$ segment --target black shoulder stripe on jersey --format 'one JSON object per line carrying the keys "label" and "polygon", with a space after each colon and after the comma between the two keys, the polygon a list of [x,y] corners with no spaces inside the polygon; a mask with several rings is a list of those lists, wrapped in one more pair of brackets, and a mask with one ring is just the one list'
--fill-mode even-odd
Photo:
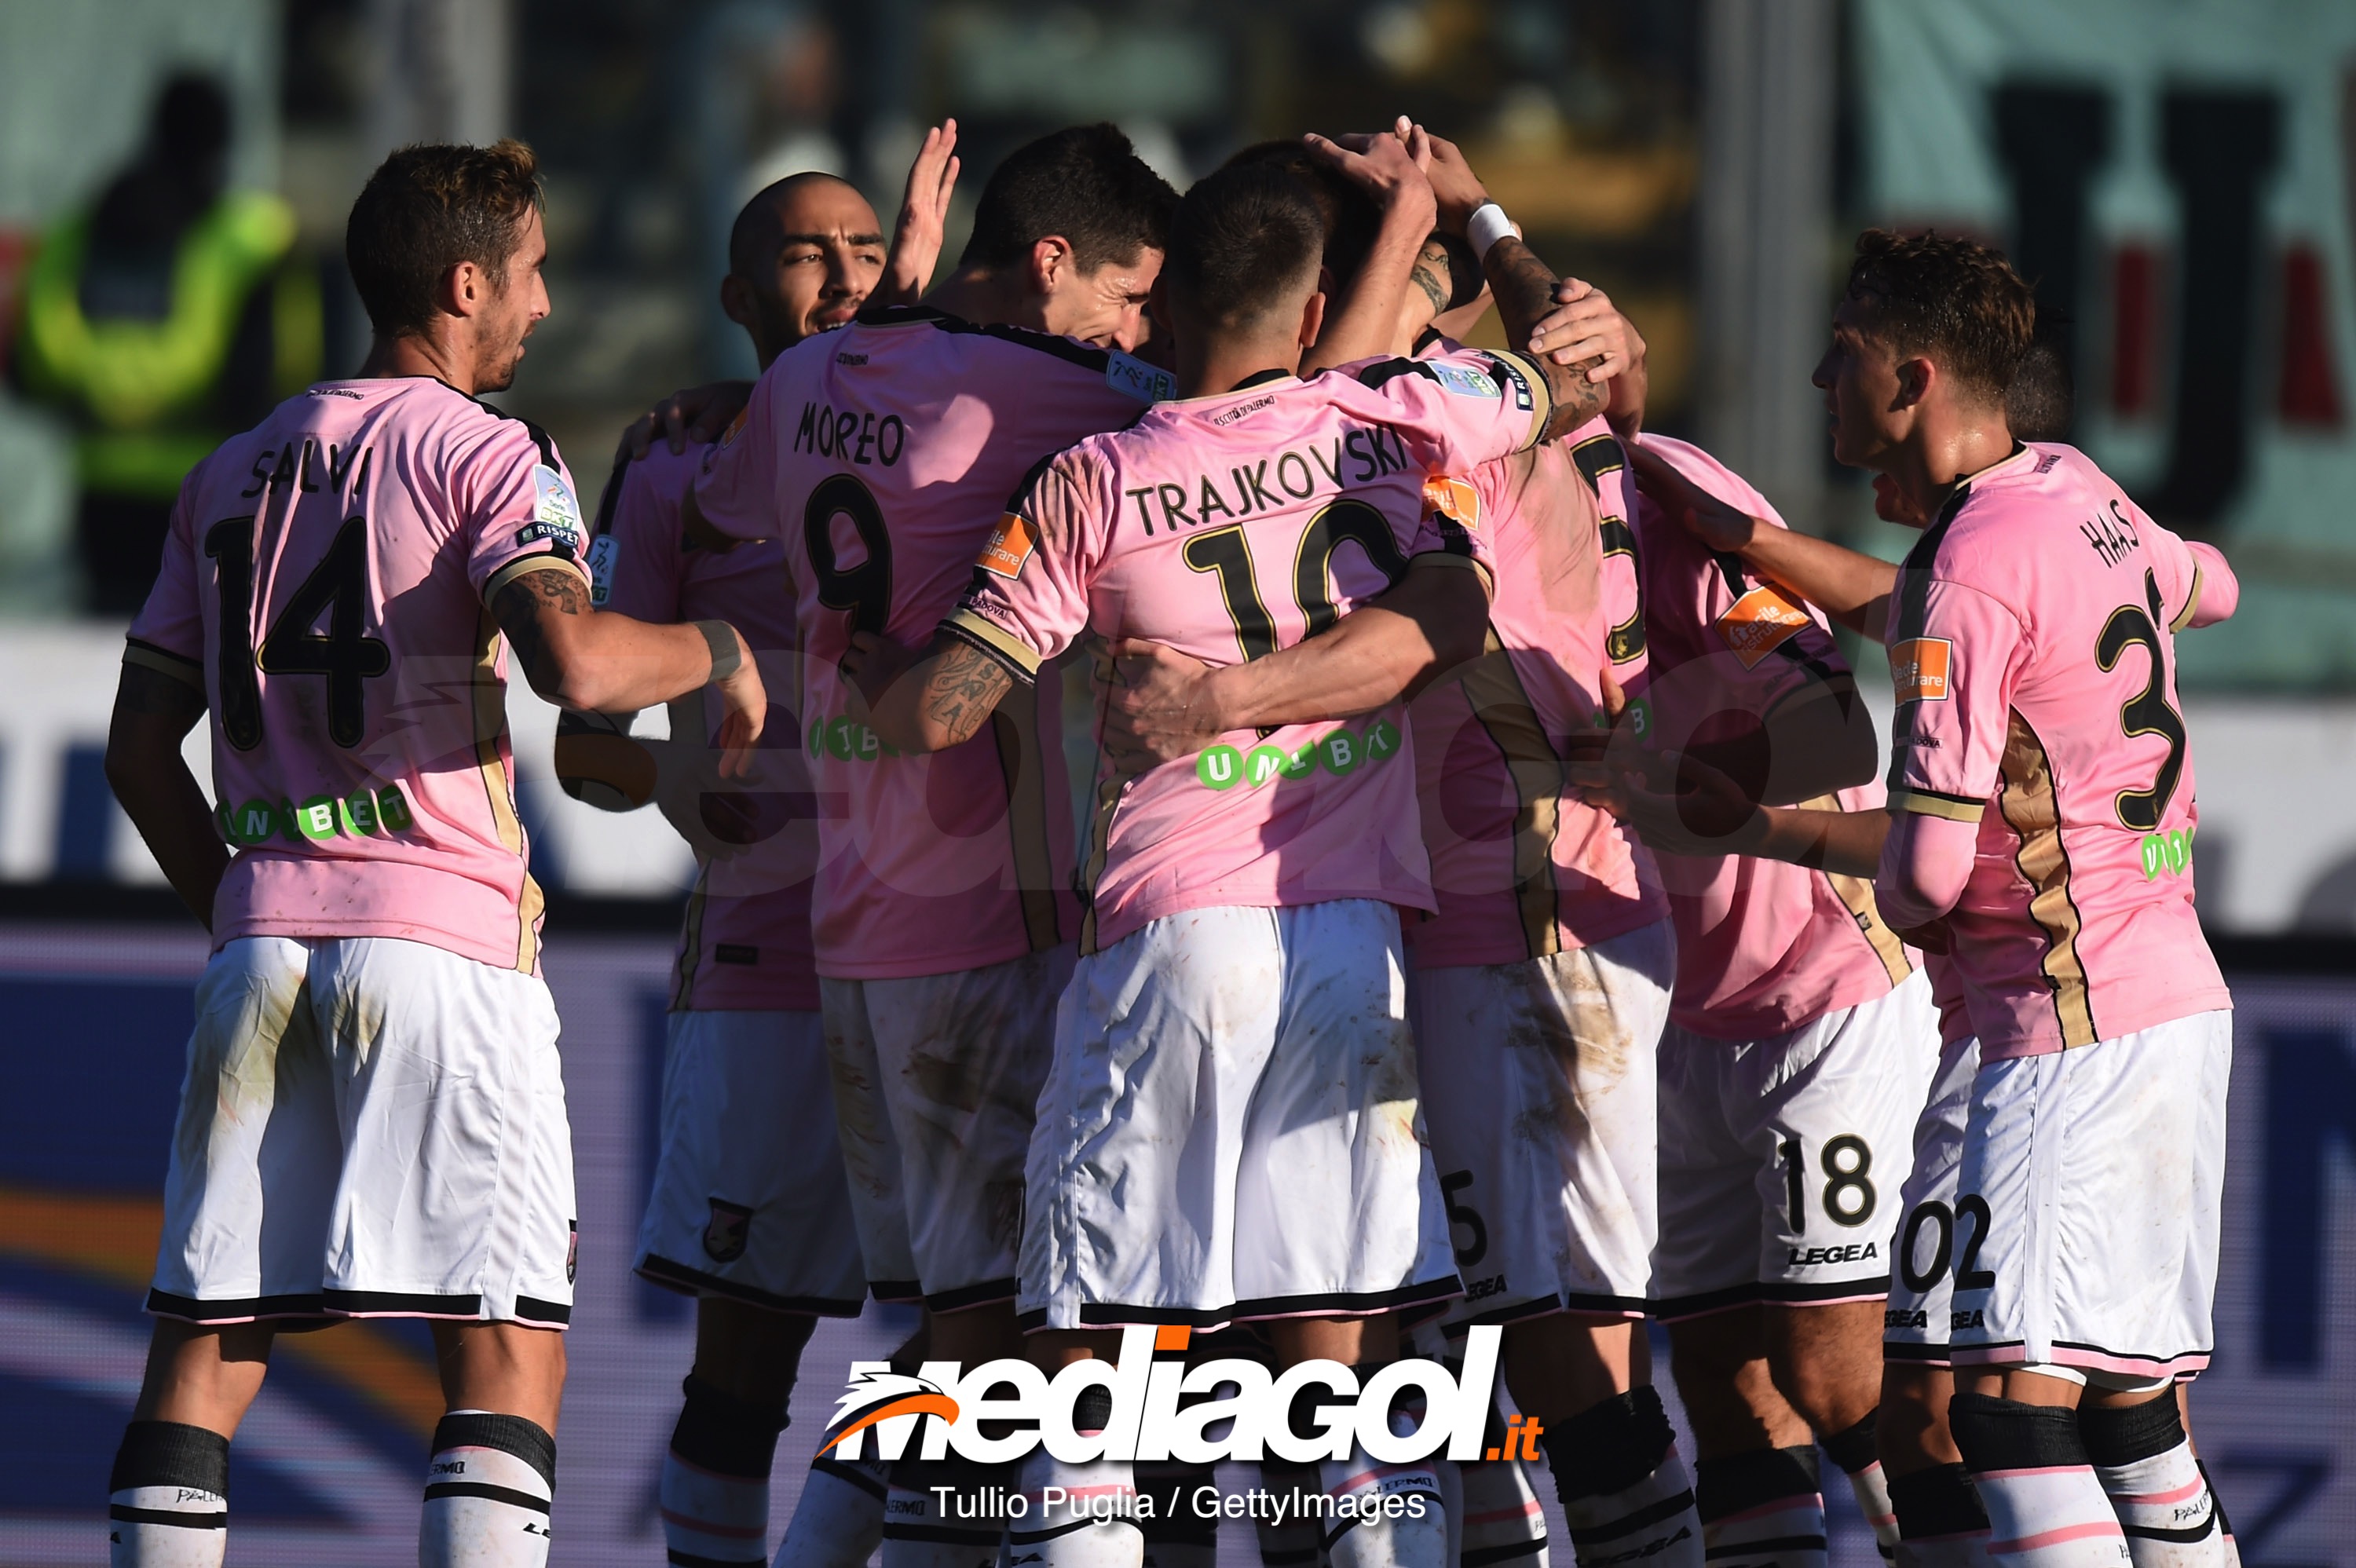
{"label": "black shoulder stripe on jersey", "polygon": [[1085,369],[1100,372],[1108,369],[1111,356],[1106,351],[1066,337],[1002,324],[977,324],[931,306],[894,305],[862,311],[856,318],[859,324],[882,326],[925,324],[947,332],[984,336],[1054,356]]}
{"label": "black shoulder stripe on jersey", "polygon": [[1027,470],[1008,499],[1004,509],[1009,512],[1019,512],[1028,501],[1036,484],[1062,453],[1051,452],[1042,456]]}
{"label": "black shoulder stripe on jersey", "polygon": [[1952,523],[1971,493],[1969,483],[1959,485],[1903,559],[1899,571],[1898,598],[1889,623],[1889,638],[1892,643],[1922,635],[1927,615],[1927,594],[1938,551]]}
{"label": "black shoulder stripe on jersey", "polygon": [[591,529],[591,537],[604,537],[610,533],[613,519],[632,459],[626,453],[617,457],[604,488]]}
{"label": "black shoulder stripe on jersey", "polygon": [[1712,551],[1713,558],[1730,590],[1738,599],[1749,592],[1752,586],[1740,558],[1731,552]]}
{"label": "black shoulder stripe on jersey", "polygon": [[523,416],[500,408],[470,394],[457,393],[485,411],[499,419],[516,421],[522,424],[539,449],[543,463],[552,469],[562,470],[552,440],[542,427]]}
{"label": "black shoulder stripe on jersey", "polygon": [[1571,449],[1571,457],[1591,486],[1600,489],[1601,479],[1604,475],[1624,469],[1626,463],[1625,455],[1615,435],[1600,434],[1580,443]]}
{"label": "black shoulder stripe on jersey", "polygon": [[1367,365],[1356,372],[1356,378],[1365,387],[1378,388],[1401,375],[1414,375],[1437,382],[1439,377],[1428,363],[1411,358],[1395,357]]}

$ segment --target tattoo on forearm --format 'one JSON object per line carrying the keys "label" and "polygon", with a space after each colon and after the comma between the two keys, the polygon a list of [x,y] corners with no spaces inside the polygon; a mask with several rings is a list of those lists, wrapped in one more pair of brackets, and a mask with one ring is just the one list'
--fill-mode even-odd
{"label": "tattoo on forearm", "polygon": [[[1508,235],[1493,245],[1484,259],[1484,268],[1513,348],[1526,352],[1531,333],[1551,308],[1558,279],[1523,240]],[[1608,385],[1588,381],[1585,366],[1561,367],[1543,356],[1537,360],[1555,406],[1545,433],[1548,440],[1563,435],[1601,413],[1608,401]]]}
{"label": "tattoo on forearm", "polygon": [[1449,258],[1445,246],[1436,240],[1427,241],[1411,272],[1411,280],[1430,302],[1435,317],[1448,309],[1451,293],[1448,280]]}
{"label": "tattoo on forearm", "polygon": [[952,744],[964,742],[977,733],[1012,686],[1012,677],[1002,666],[967,643],[953,642],[937,656],[923,692],[924,716],[948,734]]}

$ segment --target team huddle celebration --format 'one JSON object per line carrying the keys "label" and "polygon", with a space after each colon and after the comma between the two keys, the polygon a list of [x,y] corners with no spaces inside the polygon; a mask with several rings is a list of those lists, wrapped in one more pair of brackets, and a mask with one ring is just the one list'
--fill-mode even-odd
{"label": "team huddle celebration", "polygon": [[[547,1563],[579,1230],[563,1076],[505,712],[511,680],[562,709],[552,769],[588,805],[659,811],[694,850],[637,1274],[696,1299],[695,1350],[659,1485],[670,1563],[891,1568],[1212,1568],[1220,1516],[1250,1519],[1266,1568],[1823,1568],[1828,1456],[1892,1563],[2182,1568],[2239,1562],[2182,1402],[2211,1352],[2233,1005],[2193,912],[2194,756],[2176,688],[2176,637],[2232,615],[2239,590],[2222,555],[2159,527],[2069,440],[2072,388],[2029,285],[1997,250],[1941,231],[1858,235],[1811,386],[1838,464],[1872,474],[1878,515],[1921,531],[1897,566],[1826,541],[1697,445],[1645,432],[1645,342],[1604,293],[1547,268],[1456,146],[1408,122],[1248,146],[1181,194],[1106,123],[1043,135],[987,173],[961,255],[942,256],[958,165],[954,122],[926,136],[891,231],[849,183],[808,173],[764,187],[736,216],[717,293],[762,373],[673,393],[623,435],[608,480],[584,491],[542,430],[497,408],[551,303],[537,162],[522,144],[410,145],[382,161],[350,208],[346,256],[374,337],[357,376],[311,385],[190,472],[120,671],[106,776],[175,891],[212,933],[171,1149],[144,1386],[114,1460],[107,1526],[116,1568],[220,1565],[230,1533],[230,1451],[281,1335],[375,1316],[428,1321],[445,1403],[423,1480],[420,1563],[516,1568]],[[941,1396],[942,1379],[997,1360],[1067,1393],[1049,1440],[1000,1463],[928,1439],[826,1445],[775,1522],[770,1477],[806,1342],[871,1299],[923,1309],[874,1387],[916,1391],[913,1422],[998,1435],[1020,1410]],[[1154,1371],[1256,1362],[1294,1440],[1263,1447],[1248,1509],[1138,1421],[1122,1349],[1149,1329]],[[1480,1458],[1378,1455],[1433,1413],[1392,1368],[1494,1366]],[[1881,736],[1835,626],[1887,648],[1895,716]],[[837,1400],[830,1368],[804,1389],[805,1424]],[[181,756],[209,725],[209,793]]]}

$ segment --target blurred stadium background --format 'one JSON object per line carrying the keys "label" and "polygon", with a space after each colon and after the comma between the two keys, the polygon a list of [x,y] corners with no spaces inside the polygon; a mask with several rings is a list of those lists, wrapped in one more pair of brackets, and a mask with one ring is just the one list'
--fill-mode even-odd
{"label": "blurred stadium background", "polygon": [[[2217,1367],[2198,1387],[2196,1426],[2254,1568],[2356,1561],[2356,1247],[2340,1243],[2356,1211],[2356,6],[2336,0],[1236,0],[1047,5],[1001,0],[0,0],[0,1568],[94,1561],[106,1464],[136,1383],[166,1142],[201,942],[105,791],[100,755],[123,627],[147,583],[140,551],[187,463],[293,387],[358,364],[366,329],[340,262],[344,214],[368,168],[402,141],[523,136],[544,159],[554,308],[507,404],[548,426],[594,489],[622,421],[672,387],[751,368],[714,296],[726,225],[744,195],[798,168],[843,173],[888,214],[924,124],[958,115],[969,193],[1002,150],[1059,123],[1109,117],[1179,186],[1251,139],[1418,118],[1456,139],[1552,264],[1605,287],[1650,341],[1654,427],[1697,438],[1757,482],[1795,524],[1894,557],[1911,536],[1873,520],[1867,487],[1828,463],[1820,405],[1806,383],[1853,230],[1866,222],[1934,224],[1996,239],[2073,324],[2078,439],[2167,524],[2222,547],[2244,585],[2239,617],[2181,645],[2201,791],[2200,902],[2235,981],[2240,1028]],[[624,1274],[651,1157],[668,936],[691,862],[656,815],[599,816],[562,797],[546,766],[554,714],[524,693],[510,705],[565,1040],[582,1174],[582,1270],[555,1562],[655,1563],[654,1473],[688,1356],[686,1307]],[[240,1446],[233,1562],[411,1562],[417,1468],[439,1400],[422,1339],[374,1325],[292,1340]],[[849,1358],[888,1332],[873,1317],[814,1342],[777,1473],[788,1494]],[[272,1460],[326,1454],[359,1484],[321,1497]],[[1853,1513],[1836,1534],[1837,1560],[1873,1561]]]}

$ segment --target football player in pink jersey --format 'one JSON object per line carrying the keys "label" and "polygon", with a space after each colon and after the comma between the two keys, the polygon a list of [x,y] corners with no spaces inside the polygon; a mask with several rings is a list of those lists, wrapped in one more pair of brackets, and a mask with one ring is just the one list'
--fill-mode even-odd
{"label": "football player in pink jersey", "polygon": [[[633,709],[718,685],[728,773],[745,771],[767,702],[744,640],[723,621],[657,627],[591,609],[579,508],[555,447],[535,428],[476,400],[510,385],[527,335],[548,310],[538,179],[530,150],[506,141],[491,147],[414,146],[387,158],[354,204],[346,251],[376,340],[358,379],[316,384],[198,465],[185,481],[157,584],[132,629],[108,752],[108,774],[127,814],[217,945],[200,984],[150,1309],[158,1315],[145,1381],[114,1466],[110,1509],[114,1564],[219,1564],[226,1543],[228,1444],[261,1384],[277,1328],[341,1317],[404,1316],[431,1321],[447,1403],[426,1475],[419,1559],[428,1566],[545,1563],[574,1251],[572,1159],[552,1008],[539,972],[540,892],[529,876],[503,713],[509,643],[540,694],[583,709]],[[210,712],[214,808],[179,756],[183,736]]]}
{"label": "football player in pink jersey", "polygon": [[[812,789],[791,708],[797,642],[782,546],[772,540],[720,552],[684,538],[679,507],[702,455],[655,446],[642,462],[617,461],[588,554],[595,596],[605,607],[654,622],[726,618],[766,661],[773,702],[759,776],[735,787],[717,776],[707,705],[692,697],[672,706],[670,741],[631,738],[629,716],[567,715],[558,741],[558,772],[583,797],[624,809],[652,798],[697,852],[700,869],[681,938],[663,1079],[660,1149],[637,1253],[641,1276],[698,1297],[696,1357],[663,1467],[660,1510],[673,1562],[766,1563],[771,1469],[801,1352],[819,1316],[857,1316],[867,1290],[834,1124],[809,926],[809,883],[817,855]],[[930,276],[957,169],[954,121],[930,131],[914,165],[889,261],[876,214],[853,187],[829,174],[793,175],[755,196],[733,226],[721,303],[747,334],[762,368],[798,341],[846,324],[873,294],[913,298]],[[880,1541],[886,1488],[880,1463],[814,1459],[777,1558],[787,1568],[858,1568]]]}
{"label": "football player in pink jersey", "polygon": [[[1650,859],[1612,819],[1563,790],[1563,760],[1601,720],[1597,670],[1612,659],[1625,677],[1643,658],[1632,560],[1616,606],[1598,565],[1606,546],[1624,551],[1616,441],[1601,413],[1561,439],[1435,484],[1431,497],[1488,539],[1500,563],[1490,604],[1470,623],[1501,645],[1418,698],[1413,709],[1420,815],[1439,911],[1409,928],[1422,1099],[1468,1298],[1449,1313],[1450,1333],[1479,1321],[1505,1322],[1506,1380],[1521,1410],[1538,1418],[1578,1551],[1588,1559],[1629,1554],[1698,1564],[1703,1545],[1689,1478],[1650,1380],[1640,1323],[1652,1281],[1655,1140],[1652,1052],[1667,1010],[1675,944]],[[1283,673],[1288,699],[1312,693],[1304,663],[1353,642],[1359,652],[1326,665],[1328,679],[1445,635],[1440,620],[1420,630],[1388,598],[1295,647],[1222,671],[1141,641],[1119,645],[1126,684],[1110,694],[1109,731],[1127,768],[1174,761],[1269,716],[1237,704],[1236,681]],[[1549,357],[1602,379],[1589,403],[1633,418],[1642,409],[1642,342],[1600,293],[1574,285],[1569,307],[1540,324]],[[1465,1466],[1463,1549],[1499,1563],[1545,1551],[1543,1516],[1516,1463]],[[1398,348],[1413,344],[1438,310],[1477,290],[1454,285],[1460,233],[1427,244]],[[1452,146],[1434,139],[1432,168],[1457,228],[1486,199]],[[1356,264],[1349,214],[1328,219],[1327,267],[1345,278]],[[1447,318],[1461,332],[1486,307],[1479,302]],[[1425,334],[1425,355],[1457,353],[1448,339]],[[1346,692],[1325,692],[1326,711],[1346,711]]]}
{"label": "football player in pink jersey", "polygon": [[[1165,292],[1183,396],[1054,460],[1019,492],[965,598],[921,662],[887,687],[862,670],[878,731],[905,750],[954,744],[1080,635],[1154,640],[1208,664],[1246,668],[1419,572],[1453,599],[1459,645],[1363,669],[1344,726],[1268,703],[1266,723],[1126,780],[1105,771],[1090,837],[1086,950],[1058,1013],[1055,1070],[1042,1098],[1024,1235],[1023,1304],[1046,1364],[1101,1352],[1108,1326],[1266,1319],[1280,1360],[1376,1364],[1392,1355],[1388,1309],[1452,1297],[1459,1288],[1435,1176],[1421,1144],[1397,909],[1432,907],[1400,698],[1475,646],[1487,590],[1481,539],[1426,499],[1426,484],[1556,435],[1602,400],[1582,376],[1510,355],[1378,359],[1301,380],[1303,345],[1322,344],[1323,226],[1309,189],[1280,167],[1223,169],[1191,190],[1175,222]],[[1386,1472],[1359,1454],[1322,1467],[1329,1496],[1422,1495],[1419,1515],[1355,1524],[1331,1544],[1336,1563],[1438,1562],[1446,1531],[1428,1465]],[[1398,141],[1385,134],[1337,155],[1385,193],[1384,236],[1352,302],[1392,297],[1432,223],[1430,188]],[[1515,240],[1493,234],[1489,272],[1523,332],[1546,309],[1556,281]],[[1026,1466],[1025,1484],[1121,1485],[1126,1465],[1069,1477],[1044,1453]],[[1262,580],[1255,560],[1298,561],[1285,581]]]}
{"label": "football player in pink jersey", "polygon": [[[1885,911],[1949,953],[1982,1056],[1968,1098],[1951,1225],[1951,1351],[1960,1385],[1948,1422],[1992,1518],[1991,1552],[2034,1562],[2218,1562],[2227,1552],[2221,1519],[2185,1436],[2171,1383],[2206,1362],[2231,1006],[2191,912],[2190,761],[2171,677],[2174,632],[2230,614],[2235,588],[2221,559],[2158,528],[2073,448],[2017,443],[2007,422],[2006,388],[2029,338],[2027,291],[1997,255],[1965,241],[1868,233],[1817,378],[1834,411],[1837,456],[1880,474],[1884,515],[1930,523],[1890,590],[1873,570],[1835,560],[1821,574],[1828,600],[1888,630],[1901,706],[1879,879]],[[1741,823],[1738,837],[1764,852],[1858,865],[1876,845],[1855,826],[1770,812]],[[2168,1097],[2127,1093],[2117,1086],[2159,1073],[2184,1087]],[[2158,1168],[2104,1149],[2180,1148],[2185,1157]]]}
{"label": "football player in pink jersey", "polygon": [[[692,528],[732,539],[780,540],[803,658],[799,738],[819,797],[842,804],[820,818],[812,912],[815,959],[841,1141],[870,1289],[881,1298],[925,1302],[933,1355],[969,1365],[1020,1350],[1013,1307],[1026,1150],[1079,918],[1070,891],[1072,827],[1055,682],[966,744],[926,757],[889,749],[865,721],[836,668],[855,632],[922,639],[955,605],[1007,497],[1030,470],[1075,440],[1131,421],[1169,379],[1119,350],[1135,340],[1175,196],[1109,124],[1063,130],[1012,152],[987,181],[959,266],[917,307],[882,307],[780,354],[760,378],[737,432],[706,455],[688,504]],[[893,1563],[961,1563],[996,1551],[1001,1520],[938,1513],[937,1486],[974,1498],[1002,1497],[1017,1477],[912,1456],[894,1466],[883,1550]]]}

